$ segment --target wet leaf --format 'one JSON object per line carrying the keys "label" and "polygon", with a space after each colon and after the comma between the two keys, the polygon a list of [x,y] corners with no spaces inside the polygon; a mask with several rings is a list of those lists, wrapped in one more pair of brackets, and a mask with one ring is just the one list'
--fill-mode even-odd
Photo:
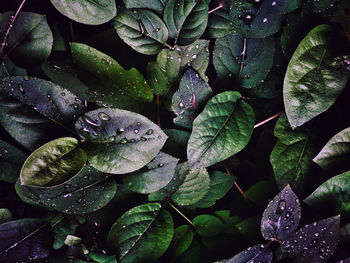
{"label": "wet leaf", "polygon": [[174,232],[173,238],[168,249],[167,250],[167,255],[174,258],[182,254],[188,249],[192,242],[194,235],[194,233],[190,225],[182,225],[178,227],[177,227]]}
{"label": "wet leaf", "polygon": [[163,131],[155,124],[142,115],[124,110],[108,108],[101,108],[87,113],[76,122],[76,129],[81,137],[90,142],[87,147],[88,159],[91,165],[98,170],[105,172],[116,174],[121,174],[133,172],[141,168],[155,158],[163,146],[167,138]]}
{"label": "wet leaf", "polygon": [[229,10],[224,8],[222,8],[218,10],[209,15],[207,30],[208,37],[213,38],[217,38],[222,37],[230,33],[235,31],[233,25],[230,14],[229,15]]}
{"label": "wet leaf", "polygon": [[206,237],[210,237],[219,234],[224,227],[224,225],[222,221],[217,217],[212,215],[202,214],[197,216],[193,219],[193,223],[195,227],[196,233],[197,233],[201,236]]}
{"label": "wet leaf", "polygon": [[265,210],[261,222],[261,232],[263,237],[267,240],[272,240],[277,239],[281,241],[285,240],[292,234],[297,230],[301,216],[301,210],[300,201],[292,190],[288,184],[278,195],[274,197],[272,201],[268,205]]}
{"label": "wet leaf", "polygon": [[209,166],[224,160],[242,150],[247,144],[253,131],[254,121],[254,112],[250,105],[240,100],[241,96],[238,92],[230,91],[218,94],[209,100],[201,114],[193,121],[193,130],[190,137],[187,149],[188,162],[188,166],[192,169]]}
{"label": "wet leaf", "polygon": [[73,20],[83,24],[93,25],[97,25],[105,23],[111,20],[115,16],[117,11],[116,6],[115,0],[50,0],[56,9],[64,15]]}
{"label": "wet leaf", "polygon": [[6,58],[2,60],[0,66],[0,78],[2,78],[12,76],[24,76],[28,75],[26,69],[17,66],[8,58]]}
{"label": "wet leaf", "polygon": [[154,94],[161,95],[165,95],[169,87],[168,79],[166,73],[162,70],[161,69],[156,62],[151,61],[147,64],[146,71],[147,79],[149,84],[152,89]]}
{"label": "wet leaf", "polygon": [[26,160],[21,170],[20,177],[21,185],[36,186],[53,186],[62,183],[77,174],[82,169],[86,162],[87,158],[86,153],[78,147],[78,142],[75,138],[69,137],[63,137],[50,142],[42,146],[32,153]]}
{"label": "wet leaf", "polygon": [[146,262],[152,262],[159,258],[165,251],[168,247],[172,239],[174,231],[173,221],[171,215],[165,210],[161,210],[161,205],[158,203],[147,203],[133,208],[120,217],[112,226],[108,235],[107,244],[111,250],[116,253],[119,262],[123,263],[139,261]]}
{"label": "wet leaf", "polygon": [[164,7],[168,0],[123,0],[124,4],[125,4],[126,8],[130,9],[132,8],[145,9],[149,9],[155,12],[160,15],[164,14],[163,13]]}
{"label": "wet leaf", "polygon": [[259,263],[257,262],[264,263],[268,263],[272,262],[273,255],[271,250],[269,247],[265,247],[263,244],[259,244],[248,248],[235,256],[231,259],[222,262],[229,263],[239,263],[246,262]]}
{"label": "wet leaf", "polygon": [[54,234],[54,240],[53,247],[56,251],[57,250],[63,247],[67,236],[70,235],[74,234],[76,229],[78,225],[75,221],[68,219],[70,218],[65,218],[62,214],[58,216],[51,220],[51,226],[53,230]]}

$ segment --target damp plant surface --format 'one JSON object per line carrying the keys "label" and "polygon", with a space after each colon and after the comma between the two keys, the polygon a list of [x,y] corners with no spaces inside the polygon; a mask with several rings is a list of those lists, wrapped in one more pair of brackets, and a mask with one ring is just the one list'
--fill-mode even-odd
{"label": "damp plant surface", "polygon": [[18,0],[4,1],[0,5],[0,263],[117,263],[216,263],[350,262],[350,119],[349,115],[350,85],[350,0]]}

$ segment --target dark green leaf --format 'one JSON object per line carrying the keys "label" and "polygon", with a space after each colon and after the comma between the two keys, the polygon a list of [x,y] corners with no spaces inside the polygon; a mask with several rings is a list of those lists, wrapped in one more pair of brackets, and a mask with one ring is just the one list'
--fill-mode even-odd
{"label": "dark green leaf", "polygon": [[63,247],[67,236],[70,235],[74,234],[75,231],[78,225],[75,221],[69,219],[64,217],[63,215],[60,215],[51,220],[51,226],[53,230],[54,234],[54,240],[53,247],[56,251],[57,250]]}
{"label": "dark green leaf", "polygon": [[101,108],[87,113],[76,122],[76,129],[81,137],[91,142],[87,147],[88,159],[91,165],[98,170],[105,172],[116,174],[122,174],[132,172],[141,168],[155,158],[163,146],[167,138],[163,131],[155,124],[142,115],[124,110],[107,108]]}
{"label": "dark green leaf", "polygon": [[268,263],[272,262],[273,255],[271,249],[262,244],[258,244],[248,248],[235,256],[231,259],[222,262],[225,263],[241,263],[245,262],[258,263]]}
{"label": "dark green leaf", "polygon": [[262,180],[251,186],[247,189],[244,193],[247,199],[248,200],[259,207],[265,208],[268,200],[271,200],[275,191],[275,183],[270,181]]}
{"label": "dark green leaf", "polygon": [[85,166],[80,172],[69,180],[59,185],[51,187],[34,187],[16,184],[16,193],[26,202],[32,204],[40,205],[50,209],[70,214],[83,214],[95,211],[105,206],[115,195],[117,187],[113,178],[94,169],[90,166]]}
{"label": "dark green leaf", "polygon": [[17,66],[8,58],[6,58],[2,60],[0,66],[0,78],[2,78],[12,76],[26,76],[27,74],[27,70],[23,68]]}
{"label": "dark green leaf", "polygon": [[283,190],[270,201],[263,214],[261,222],[261,232],[263,237],[267,240],[274,240],[276,239],[282,241],[286,240],[291,234],[297,230],[301,216],[301,210],[300,201],[292,190],[288,184]]}
{"label": "dark green leaf", "polygon": [[218,217],[211,215],[202,214],[202,215],[197,216],[193,219],[193,223],[195,227],[196,232],[201,236],[206,237],[210,237],[216,235],[221,232],[222,228],[223,230],[224,225],[220,219]]}
{"label": "dark green leaf", "polygon": [[250,105],[240,100],[241,96],[238,92],[228,91],[219,94],[210,99],[203,111],[193,122],[193,130],[188,144],[187,153],[189,165],[190,169],[209,166],[224,160],[242,150],[248,143],[252,133],[254,124],[254,112]]}
{"label": "dark green leaf", "polygon": [[289,122],[293,129],[302,125],[325,111],[332,106],[338,96],[344,88],[349,78],[349,73],[344,73],[344,69],[332,64],[332,60],[330,57],[329,44],[332,33],[331,27],[327,25],[319,25],[309,32],[299,45],[289,62],[284,81],[283,93],[286,112]]}
{"label": "dark green leaf", "polygon": [[147,64],[146,71],[147,79],[149,84],[152,89],[154,94],[161,95],[165,95],[169,87],[168,79],[166,73],[160,68],[156,62],[151,61]]}
{"label": "dark green leaf", "polygon": [[274,50],[275,43],[274,42],[274,38],[254,39],[247,39],[233,33],[227,35],[216,40],[213,55],[213,61],[216,71],[220,78],[234,77],[241,81],[243,87],[248,88],[254,87],[261,83],[266,77],[270,70],[273,64]]}
{"label": "dark green leaf", "polygon": [[217,38],[222,37],[230,33],[235,31],[233,25],[233,23],[230,16],[229,11],[222,8],[216,11],[209,15],[208,23],[207,28],[207,33],[208,37],[213,38]]}
{"label": "dark green leaf", "polygon": [[185,73],[180,82],[180,86],[177,92],[175,92],[172,98],[172,109],[177,116],[174,120],[174,123],[182,127],[188,128],[192,128],[192,123],[198,114],[199,110],[202,109],[206,102],[212,95],[212,90],[206,82],[199,78],[199,75],[190,69]]}
{"label": "dark green leaf", "polygon": [[131,8],[148,9],[152,10],[158,14],[161,15],[163,14],[164,7],[166,3],[169,0],[123,0],[124,4],[125,4],[126,8],[131,9]]}
{"label": "dark green leaf", "polygon": [[90,252],[84,256],[87,256],[85,257],[94,261],[92,262],[101,263],[117,263],[116,258],[116,256],[111,256],[99,253],[94,252]]}
{"label": "dark green leaf", "polygon": [[43,145],[30,155],[25,162],[21,170],[20,179],[21,185],[34,186],[53,186],[64,182],[78,173],[82,169],[86,162],[87,158],[86,154],[82,149],[78,148],[78,142],[75,138],[69,137],[60,138]]}
{"label": "dark green leaf", "polygon": [[167,253],[169,256],[174,258],[182,254],[188,249],[192,242],[194,236],[194,232],[193,231],[189,225],[181,225],[175,229],[173,238],[168,249],[167,248]]}
{"label": "dark green leaf", "polygon": [[162,20],[155,14],[151,11],[146,9],[133,10],[135,11],[127,10],[121,13],[113,20],[114,28],[121,39],[127,44],[138,52],[149,55],[155,54],[160,52],[166,42],[168,38],[168,30],[166,26]]}
{"label": "dark green leaf", "polygon": [[322,12],[328,9],[333,7],[336,2],[336,0],[322,0],[320,1],[308,1],[308,4],[311,5],[312,10],[315,12]]}
{"label": "dark green leaf", "polygon": [[83,24],[93,25],[97,25],[105,23],[111,20],[115,16],[117,11],[116,6],[115,0],[50,0],[56,9],[64,15],[68,17],[73,20]]}
{"label": "dark green leaf", "polygon": [[117,253],[118,262],[124,263],[131,262],[152,262],[159,258],[165,251],[168,247],[172,239],[174,231],[173,221],[171,215],[165,210],[161,210],[161,205],[157,203],[147,203],[133,208],[120,217],[113,225],[108,235],[107,244],[113,252]]}
{"label": "dark green leaf", "polygon": [[123,179],[124,185],[134,192],[146,194],[157,191],[167,185],[173,177],[175,172],[176,166],[179,160],[165,153],[160,152],[151,162],[147,164],[147,168],[130,174],[124,174]]}
{"label": "dark green leaf", "polygon": [[175,38],[177,43],[180,45],[188,45],[192,43],[198,39],[203,33],[207,25],[208,17],[208,0],[168,0],[164,10],[164,14],[163,18],[168,28],[169,32],[169,38]]}
{"label": "dark green leaf", "polygon": [[[256,240],[256,233],[259,232],[259,225],[261,217],[259,216],[252,216],[254,217],[249,217],[243,220],[236,224],[236,228],[237,228],[244,239],[250,242],[253,240]],[[238,220],[234,217],[229,218],[234,221]]]}
{"label": "dark green leaf", "polygon": [[163,151],[183,160],[187,159],[186,153],[186,149],[188,141],[190,136],[190,132],[180,130],[172,129],[165,129],[164,131],[168,138],[163,148]]}
{"label": "dark green leaf", "polygon": [[11,213],[8,209],[4,208],[0,208],[0,224],[2,224],[10,221],[13,220],[13,217]]}

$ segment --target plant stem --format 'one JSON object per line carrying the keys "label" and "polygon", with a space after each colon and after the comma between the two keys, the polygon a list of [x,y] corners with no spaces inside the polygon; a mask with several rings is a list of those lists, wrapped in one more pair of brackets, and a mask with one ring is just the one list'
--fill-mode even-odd
{"label": "plant stem", "polygon": [[255,125],[254,124],[254,129],[259,127],[260,126],[261,126],[270,121],[276,118],[282,114],[284,112],[282,111],[270,117]]}
{"label": "plant stem", "polygon": [[186,217],[182,212],[175,207],[172,203],[168,202],[169,205],[178,213],[188,222],[194,227],[194,225],[191,220]]}
{"label": "plant stem", "polygon": [[0,57],[2,54],[7,41],[7,39],[13,26],[15,21],[23,6],[26,1],[27,0],[22,0],[22,1],[16,12],[14,16],[10,18],[9,25],[6,32],[2,44],[1,42],[0,51]]}
{"label": "plant stem", "polygon": [[157,124],[160,128],[161,123],[160,122],[160,99],[158,94],[156,97],[157,113]]}
{"label": "plant stem", "polygon": [[218,7],[217,5],[217,7],[213,9],[208,11],[208,15],[209,14],[218,10],[222,8],[223,6],[222,2],[221,4],[220,2]]}
{"label": "plant stem", "polygon": [[69,20],[69,27],[71,36],[72,42],[75,42],[75,37],[73,24],[71,20]]}
{"label": "plant stem", "polygon": [[240,68],[238,76],[239,82],[241,79],[241,75],[243,70],[245,57],[246,53],[247,44],[247,40],[245,37],[243,40],[243,50],[241,54]]}
{"label": "plant stem", "polygon": [[[234,183],[235,186],[238,190],[245,200],[248,200],[246,196],[243,191],[237,183],[235,180]],[[224,165],[224,166],[228,175],[231,176],[232,176],[231,173],[225,164]]]}

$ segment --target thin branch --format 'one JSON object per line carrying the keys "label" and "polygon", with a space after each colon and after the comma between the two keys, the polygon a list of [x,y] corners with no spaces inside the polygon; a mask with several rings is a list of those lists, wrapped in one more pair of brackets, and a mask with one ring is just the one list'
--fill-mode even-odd
{"label": "thin branch", "polygon": [[241,54],[240,68],[238,76],[239,81],[241,79],[241,75],[243,70],[245,57],[246,53],[247,43],[247,39],[245,38],[242,40],[244,41],[243,44],[243,50]]}
{"label": "thin branch", "polygon": [[73,24],[71,20],[69,20],[69,28],[71,36],[72,42],[76,42],[74,31],[74,29]]}
{"label": "thin branch", "polygon": [[217,5],[217,7],[213,9],[208,11],[208,15],[209,14],[218,10],[222,8],[223,6],[222,2],[221,4],[220,2],[218,7]]}
{"label": "thin branch", "polygon": [[23,0],[20,5],[15,14],[15,15],[10,18],[9,25],[6,32],[2,44],[1,42],[0,51],[0,57],[2,54],[7,41],[7,39],[13,26],[15,21],[23,6],[26,1],[27,0]]}
{"label": "thin branch", "polygon": [[160,128],[161,123],[160,112],[160,99],[158,94],[156,97],[157,113],[157,124]]}
{"label": "thin branch", "polygon": [[[243,191],[237,183],[235,180],[234,183],[235,186],[238,190],[245,200],[248,200],[246,196]],[[224,165],[224,166],[228,175],[231,176],[232,176],[229,170],[225,164]]]}
{"label": "thin branch", "polygon": [[186,217],[182,212],[175,207],[172,203],[168,202],[169,205],[178,213],[188,222],[194,227],[194,225],[191,220]]}
{"label": "thin branch", "polygon": [[254,129],[265,124],[266,123],[276,118],[282,114],[284,112],[282,111],[270,117],[255,125],[254,124]]}

